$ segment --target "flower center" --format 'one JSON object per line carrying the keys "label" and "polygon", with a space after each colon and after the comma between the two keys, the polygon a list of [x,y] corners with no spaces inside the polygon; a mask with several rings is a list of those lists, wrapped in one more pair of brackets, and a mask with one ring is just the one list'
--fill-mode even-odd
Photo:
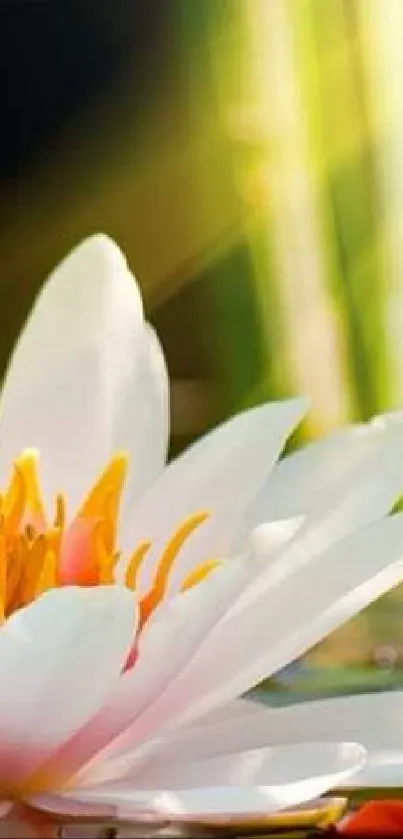
{"label": "flower center", "polygon": [[[119,553],[117,549],[117,526],[120,501],[127,468],[127,457],[117,454],[109,463],[70,524],[66,524],[66,502],[63,495],[56,495],[55,512],[52,522],[47,521],[38,478],[38,457],[35,451],[27,450],[15,461],[12,475],[5,493],[0,496],[0,618],[4,620],[17,609],[27,605],[47,590],[64,585],[92,586],[113,584]],[[140,630],[164,597],[172,567],[179,552],[189,537],[207,519],[208,514],[203,511],[194,514],[182,522],[165,547],[157,564],[151,588],[140,599]],[[151,547],[151,542],[145,539],[136,547],[126,566],[125,585],[135,591],[142,561]],[[195,568],[182,582],[181,591],[191,588],[205,578],[219,563],[213,559]]]}

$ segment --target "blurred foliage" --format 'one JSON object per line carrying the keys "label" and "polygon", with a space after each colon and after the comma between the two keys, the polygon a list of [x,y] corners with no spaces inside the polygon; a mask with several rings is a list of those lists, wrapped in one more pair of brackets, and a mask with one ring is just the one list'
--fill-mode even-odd
{"label": "blurred foliage", "polygon": [[[0,284],[6,309],[0,341],[0,362],[2,369],[22,321],[44,277],[73,244],[100,228],[120,242],[141,284],[149,314],[162,335],[172,379],[173,453],[228,414],[266,398],[281,398],[299,392],[312,396],[313,412],[291,443],[403,403],[403,81],[402,66],[403,4],[372,0],[172,0],[167,4],[119,0],[107,14],[96,2],[73,0],[67,18],[57,4],[33,2],[4,4],[2,34],[6,100],[0,190]],[[327,649],[328,661],[340,657],[340,649],[368,659],[375,643],[403,645],[403,633],[389,599],[370,610]]]}

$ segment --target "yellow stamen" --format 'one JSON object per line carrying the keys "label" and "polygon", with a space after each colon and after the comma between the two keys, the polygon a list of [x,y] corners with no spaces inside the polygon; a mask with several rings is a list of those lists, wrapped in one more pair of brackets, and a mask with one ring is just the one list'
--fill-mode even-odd
{"label": "yellow stamen", "polygon": [[54,527],[61,530],[65,527],[66,513],[66,503],[63,494],[57,494],[56,499],[56,510],[54,522]]}
{"label": "yellow stamen", "polygon": [[46,548],[46,540],[44,536],[38,536],[30,543],[24,533],[20,535],[18,546],[18,550],[15,544],[13,555],[10,558],[7,581],[7,603],[8,611],[11,612],[18,608],[27,604],[34,598],[38,578],[41,573],[41,568]]}
{"label": "yellow stamen", "polygon": [[25,508],[27,495],[23,471],[19,468],[19,462],[14,463],[13,473],[3,501],[4,523],[4,530],[6,534],[11,533],[18,529],[21,523]]}
{"label": "yellow stamen", "polygon": [[163,599],[167,586],[169,574],[173,564],[180,550],[187,539],[208,517],[208,512],[199,512],[189,517],[178,529],[167,545],[159,561],[152,586],[148,593],[143,597],[140,603],[140,629],[144,625],[149,616],[155,609]]}
{"label": "yellow stamen", "polygon": [[35,516],[39,516],[42,521],[45,517],[45,513],[41,497],[41,493],[38,476],[38,453],[33,449],[27,449],[17,461],[16,465],[23,478],[25,487],[26,501],[26,506],[28,511]]}
{"label": "yellow stamen", "polygon": [[100,533],[106,552],[110,554],[113,551],[117,524],[119,503],[127,470],[127,455],[121,454],[115,456],[105,469],[97,483],[90,493],[77,515],[101,521]]}
{"label": "yellow stamen", "polygon": [[55,555],[59,556],[60,549],[63,535],[63,530],[56,526],[55,526],[46,531],[46,540],[49,547],[55,554]]}
{"label": "yellow stamen", "polygon": [[9,613],[13,611],[17,608],[19,603],[18,592],[23,580],[25,567],[24,558],[24,552],[23,537],[19,535],[14,538],[13,548],[9,549],[6,542],[4,561],[6,572],[6,589],[5,612]]}
{"label": "yellow stamen", "polygon": [[54,551],[48,550],[45,554],[40,575],[35,588],[35,595],[36,597],[52,588],[56,587],[56,557]]}
{"label": "yellow stamen", "polygon": [[141,542],[133,553],[128,564],[125,575],[125,585],[133,591],[136,587],[138,572],[146,554],[149,550],[151,546],[151,541],[145,540]]}
{"label": "yellow stamen", "polygon": [[204,580],[208,575],[222,564],[219,560],[210,560],[198,566],[193,570],[189,574],[183,581],[180,587],[180,591],[183,592],[195,586]]}
{"label": "yellow stamen", "polygon": [[6,563],[4,560],[6,549],[6,545],[4,533],[0,533],[0,621],[4,620],[5,614],[5,604],[6,600],[7,584]]}
{"label": "yellow stamen", "polygon": [[[53,524],[48,527],[41,498],[37,467],[38,459],[35,450],[26,450],[15,462],[10,483],[4,495],[0,495],[0,623],[14,611],[26,605],[46,591],[60,585],[108,585],[116,582],[115,569],[120,556],[115,547],[119,504],[128,462],[124,455],[117,455],[106,468],[83,504],[75,520],[66,525],[66,503],[63,495],[57,495]],[[149,591],[139,599],[140,617],[140,629],[165,596],[172,567],[185,542],[209,515],[203,511],[191,516],[180,525],[164,549],[156,567],[154,578]],[[125,585],[135,592],[138,582],[138,573],[152,542],[145,539],[135,549],[126,567]],[[220,564],[213,560],[196,567],[183,581],[180,590],[185,591],[205,579]]]}
{"label": "yellow stamen", "polygon": [[98,523],[93,536],[94,552],[98,569],[99,581],[99,585],[109,585],[114,583],[114,570],[119,557],[118,553],[111,554],[107,552],[102,538],[101,527],[101,523]]}

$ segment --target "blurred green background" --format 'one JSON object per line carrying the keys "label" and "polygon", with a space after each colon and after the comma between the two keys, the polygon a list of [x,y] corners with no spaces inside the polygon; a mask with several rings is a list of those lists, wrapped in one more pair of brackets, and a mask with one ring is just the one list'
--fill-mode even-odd
{"label": "blurred green background", "polygon": [[[100,229],[114,237],[125,251],[142,288],[148,314],[162,336],[172,380],[173,453],[228,414],[261,400],[306,392],[313,398],[313,410],[299,437],[315,437],[349,420],[363,419],[403,401],[403,3],[399,0],[115,0],[110,4],[91,0],[3,0],[0,13],[1,124],[0,153],[0,288],[3,311],[0,341],[1,369],[34,296],[47,273],[72,246],[87,235]],[[403,656],[402,592],[397,590],[325,643],[288,676],[291,687],[313,685],[324,690],[401,682],[399,663]]]}

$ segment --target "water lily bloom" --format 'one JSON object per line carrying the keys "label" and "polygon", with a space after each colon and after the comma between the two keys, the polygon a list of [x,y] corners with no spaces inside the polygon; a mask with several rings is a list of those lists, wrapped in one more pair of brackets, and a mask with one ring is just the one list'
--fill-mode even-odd
{"label": "water lily bloom", "polygon": [[277,727],[277,712],[239,698],[264,678],[276,673],[403,578],[403,516],[385,516],[403,488],[401,416],[381,417],[365,425],[348,428],[276,462],[287,437],[307,409],[303,399],[261,405],[222,424],[166,466],[169,425],[168,376],[159,340],[145,320],[139,290],[118,247],[105,237],[97,236],[84,243],[61,264],[44,286],[15,349],[4,381],[0,414],[0,479],[3,483],[0,528],[0,811],[7,836],[18,817],[45,833],[37,812],[52,814],[52,818],[95,817],[119,820],[244,818],[271,813],[313,799],[326,790],[346,784],[365,765],[365,752],[356,739],[333,730],[330,737],[309,738],[309,725]]}

